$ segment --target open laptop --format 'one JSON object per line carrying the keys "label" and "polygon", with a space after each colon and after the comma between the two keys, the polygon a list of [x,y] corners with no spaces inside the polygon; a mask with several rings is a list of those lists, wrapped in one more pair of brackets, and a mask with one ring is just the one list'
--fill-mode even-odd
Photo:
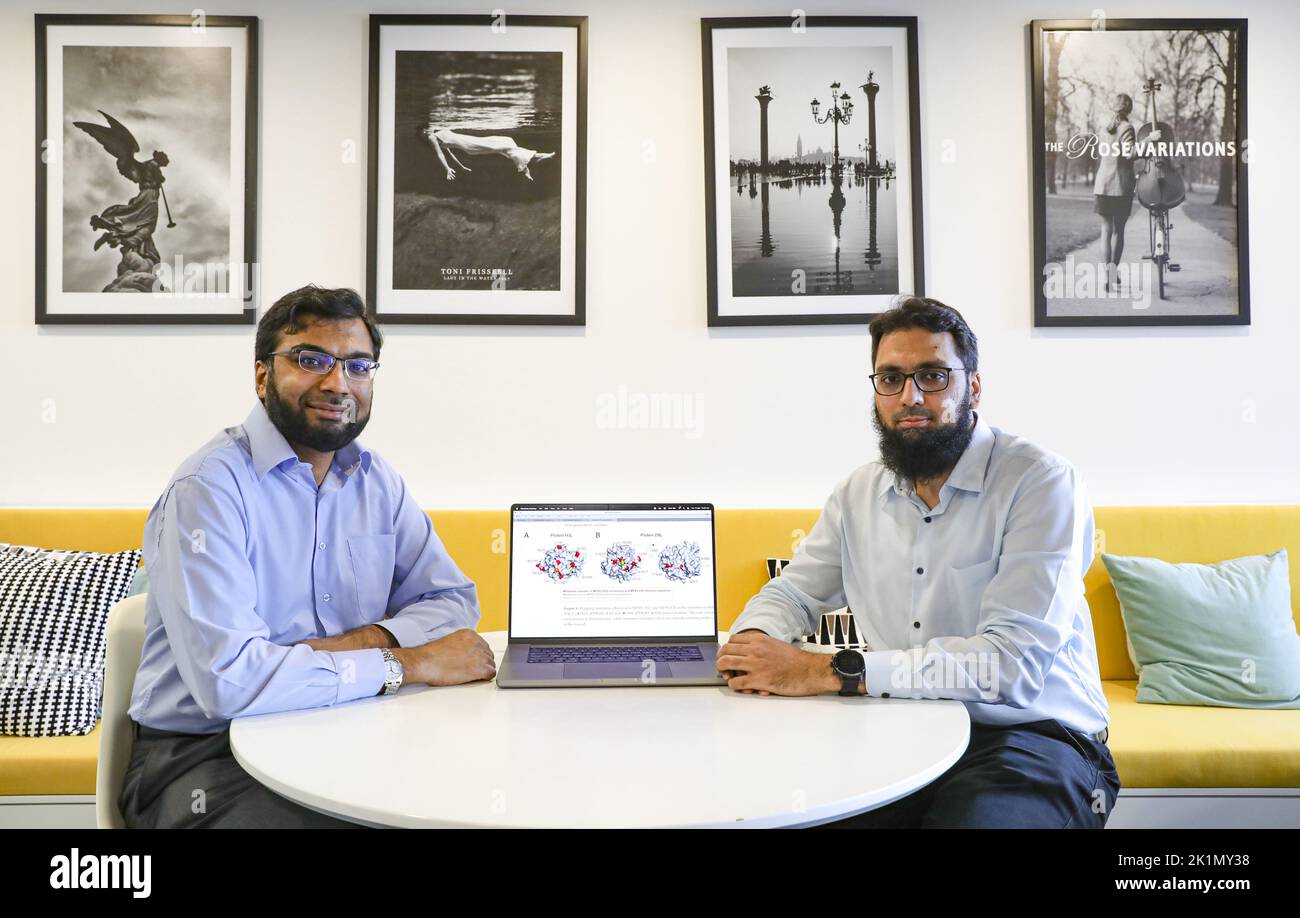
{"label": "open laptop", "polygon": [[511,509],[509,644],[495,681],[503,688],[543,687],[725,684],[716,669],[717,631],[714,512],[712,504],[598,504],[564,505],[516,504]]}

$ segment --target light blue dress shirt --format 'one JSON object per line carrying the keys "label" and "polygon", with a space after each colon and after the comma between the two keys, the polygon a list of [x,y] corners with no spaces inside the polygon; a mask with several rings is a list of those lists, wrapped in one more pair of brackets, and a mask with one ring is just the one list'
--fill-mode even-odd
{"label": "light blue dress shirt", "polygon": [[463,628],[476,628],[480,615],[476,589],[447,554],[428,517],[409,494],[401,477],[377,454],[354,442],[336,452],[331,468],[318,489],[309,464],[301,462],[259,402],[241,427],[227,428],[182,464],[149,514],[144,531],[144,560],[149,580],[143,649],[128,713],[136,722],[159,730],[214,734],[240,716],[331,705],[378,694],[384,684],[385,668],[381,650],[317,651],[299,641],[339,634],[369,624],[382,624],[403,647],[417,646]]}
{"label": "light blue dress shirt", "polygon": [[1072,465],[1059,456],[987,424],[976,412],[973,436],[942,488],[933,511],[916,494],[910,481],[901,480],[878,461],[862,466],[836,487],[818,521],[782,573],[753,597],[732,626],[732,634],[751,627],[790,641],[815,628],[822,612],[848,606],[871,649],[865,653],[867,694],[878,697],[962,699],[974,722],[1005,725],[1052,718],[1081,733],[1096,734],[1108,725],[1108,708],[1101,685],[1091,617],[1084,594],[1083,575],[1093,561],[1094,522],[1084,483]]}

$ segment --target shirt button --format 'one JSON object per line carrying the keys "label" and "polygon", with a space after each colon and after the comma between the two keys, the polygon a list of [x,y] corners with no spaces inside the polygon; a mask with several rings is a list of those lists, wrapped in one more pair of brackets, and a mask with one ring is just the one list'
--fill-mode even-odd
{"label": "shirt button", "polygon": [[914,627],[915,628],[919,629],[921,626],[921,622],[917,621],[913,623]]}
{"label": "shirt button", "polygon": [[324,602],[329,602],[331,598],[331,594],[329,593],[325,593],[322,598]]}
{"label": "shirt button", "polygon": [[916,570],[917,575],[918,574],[922,574],[924,573],[924,569],[922,567],[918,567]]}
{"label": "shirt button", "polygon": [[318,545],[318,549],[322,551],[326,550],[326,543],[322,541]]}
{"label": "shirt button", "polygon": [[924,518],[925,523],[930,523],[932,519],[932,518],[928,516]]}

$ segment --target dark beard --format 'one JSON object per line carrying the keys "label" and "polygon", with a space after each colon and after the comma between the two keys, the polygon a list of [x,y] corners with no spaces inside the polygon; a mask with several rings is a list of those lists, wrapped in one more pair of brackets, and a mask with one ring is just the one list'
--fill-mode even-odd
{"label": "dark beard", "polygon": [[878,434],[882,464],[901,478],[914,482],[931,480],[950,471],[955,465],[973,437],[971,395],[968,390],[957,410],[955,422],[936,426],[933,422],[926,429],[909,431],[903,428],[885,428],[877,409],[873,405],[872,420]]}
{"label": "dark beard", "polygon": [[267,396],[264,403],[270,420],[290,444],[295,447],[301,445],[323,453],[333,452],[351,443],[365,428],[369,419],[368,413],[335,429],[323,429],[312,426],[305,416],[305,409],[300,406],[287,404],[281,397],[275,382],[273,373],[267,373]]}

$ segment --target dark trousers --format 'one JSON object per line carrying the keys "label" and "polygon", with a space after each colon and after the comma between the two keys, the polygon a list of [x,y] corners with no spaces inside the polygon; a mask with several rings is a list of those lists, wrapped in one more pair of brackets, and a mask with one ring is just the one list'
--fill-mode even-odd
{"label": "dark trousers", "polygon": [[1067,728],[1053,718],[1006,728],[972,723],[968,748],[950,769],[928,785],[906,797],[874,810],[815,828],[1103,828],[1116,800],[1121,784],[1107,744]]}
{"label": "dark trousers", "polygon": [[128,828],[362,828],[357,824],[333,818],[292,802],[270,790],[243,770],[231,753],[228,730],[213,734],[168,733],[133,724],[136,737],[118,805]]}

